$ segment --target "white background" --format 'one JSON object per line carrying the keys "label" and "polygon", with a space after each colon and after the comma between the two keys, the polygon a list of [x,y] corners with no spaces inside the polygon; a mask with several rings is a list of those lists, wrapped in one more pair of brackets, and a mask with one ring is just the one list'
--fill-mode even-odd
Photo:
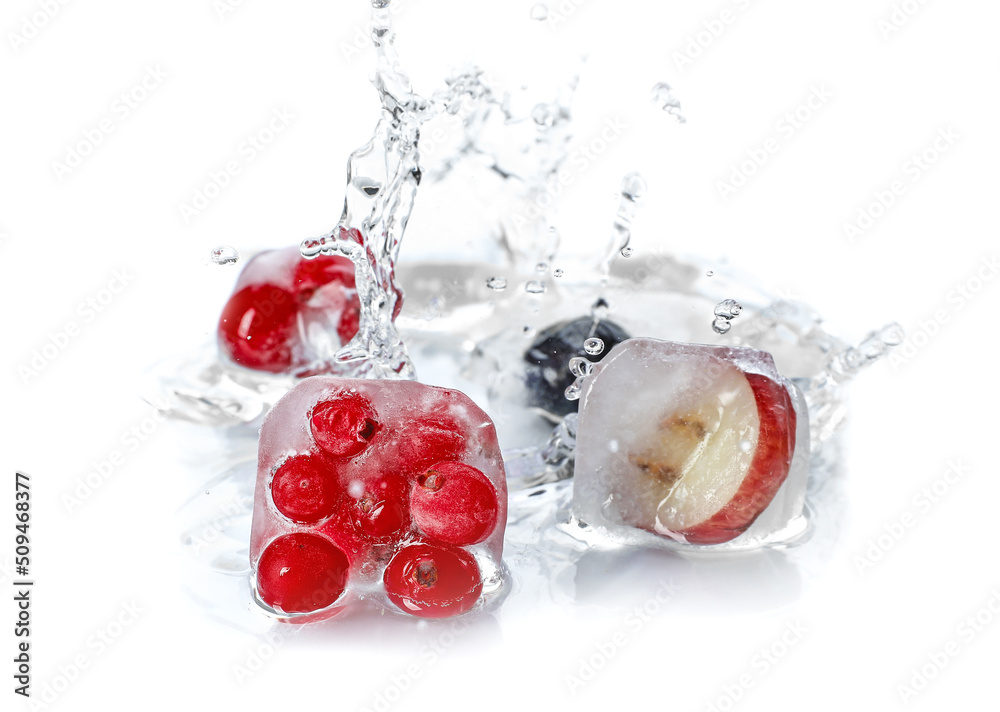
{"label": "white background", "polygon": [[[396,13],[400,52],[418,91],[430,93],[461,60],[478,62],[498,81],[541,89],[581,71],[574,121],[580,140],[595,136],[607,117],[622,116],[629,128],[558,204],[563,240],[580,253],[604,243],[621,175],[637,169],[649,180],[649,196],[636,223],[634,247],[703,255],[752,275],[766,289],[802,297],[850,341],[892,319],[903,324],[912,340],[912,357],[874,366],[854,383],[843,465],[846,503],[836,548],[814,575],[787,591],[749,565],[712,563],[646,625],[633,628],[625,616],[657,590],[657,556],[577,574],[578,599],[553,607],[521,595],[432,662],[420,651],[448,630],[357,618],[292,637],[270,651],[263,639],[212,618],[181,584],[176,511],[202,484],[182,462],[201,455],[164,424],[133,452],[123,446],[123,435],[154,413],[140,398],[143,374],[156,359],[196,348],[208,338],[236,271],[206,264],[210,248],[228,242],[243,251],[287,245],[328,230],[340,215],[346,155],[369,137],[377,116],[377,97],[368,83],[374,52],[349,50],[368,18],[364,2],[246,0],[222,14],[211,0],[170,3],[6,1],[1,12],[0,271],[3,345],[1,557],[5,564],[0,665],[4,709],[12,709],[13,606],[8,572],[13,546],[13,472],[32,474],[33,681],[36,694],[60,680],[56,708],[371,708],[388,691],[396,709],[539,708],[777,709],[905,706],[896,687],[953,640],[958,652],[909,704],[912,709],[960,708],[992,695],[1000,642],[997,614],[973,637],[957,628],[990,603],[1000,613],[1000,569],[996,552],[996,280],[975,281],[985,259],[997,257],[998,5],[984,0],[906,3],[905,23],[886,29],[895,9],[890,0],[808,3],[779,0],[716,3],[583,0],[552,8],[549,23],[529,20],[530,2],[408,1]],[[185,221],[178,212],[278,109],[289,109],[296,118],[200,215]],[[465,240],[440,196],[414,214],[410,254],[419,254],[421,240]],[[736,194],[723,201],[717,183],[772,136],[779,148]],[[63,496],[116,449],[125,459],[81,507],[68,512]],[[897,178],[906,191],[853,243],[843,228]],[[52,166],[106,118],[114,128],[78,168],[60,178]],[[859,573],[856,559],[908,511],[916,521],[875,565]],[[689,123],[677,126],[649,103],[649,89],[660,80],[673,85]],[[117,97],[139,84],[150,66],[167,76],[127,118],[114,109]],[[832,95],[790,138],[776,124],[816,88]],[[953,460],[970,471],[925,513],[912,498],[942,477]],[[625,641],[576,695],[566,679],[617,636]],[[118,269],[132,280],[96,318],[86,319],[80,306],[110,283]],[[20,369],[72,322],[80,331],[36,376]],[[907,170],[943,129],[958,137],[916,181]],[[760,665],[759,650],[776,645],[791,624],[806,630],[774,665]],[[142,611],[105,650],[93,638],[133,604]],[[677,61],[725,9],[728,21],[689,63]],[[271,658],[247,681],[233,672],[257,650]],[[393,681],[413,664],[420,676],[399,695]],[[11,42],[34,18],[47,20],[26,43]],[[964,285],[980,291],[968,301],[953,290]],[[64,685],[81,655],[88,667]],[[629,586],[614,586],[618,570],[626,570]]]}

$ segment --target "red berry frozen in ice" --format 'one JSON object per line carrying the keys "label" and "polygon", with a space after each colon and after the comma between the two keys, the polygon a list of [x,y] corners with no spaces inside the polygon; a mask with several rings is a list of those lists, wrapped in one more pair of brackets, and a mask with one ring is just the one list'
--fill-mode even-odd
{"label": "red berry frozen in ice", "polygon": [[[385,596],[403,611],[422,616],[439,617],[466,612],[480,597],[483,586],[481,564],[500,568],[507,503],[506,479],[496,431],[487,415],[461,392],[408,381],[360,380],[318,376],[301,380],[266,415],[261,430],[250,554],[259,593],[272,606],[275,561],[287,561],[289,553],[274,544],[289,536],[310,535],[338,550],[343,555],[347,593],[343,598],[320,597],[325,606],[313,609],[280,607],[281,618],[307,621],[330,615],[351,600]],[[286,579],[307,588],[323,571]],[[316,558],[306,560],[305,567],[320,568]]]}
{"label": "red berry frozen in ice", "polygon": [[232,362],[247,368],[274,373],[286,373],[332,358],[337,349],[351,340],[358,332],[360,321],[360,303],[356,292],[354,263],[345,257],[321,255],[312,259],[303,258],[297,246],[261,253],[248,262],[238,279],[233,293],[224,308],[218,326],[219,351]]}
{"label": "red berry frozen in ice", "polygon": [[429,618],[446,617],[466,612],[477,602],[482,590],[481,574],[473,556],[461,548],[437,546],[417,543],[402,548],[387,566],[384,576],[384,582],[388,598],[401,609],[418,616]]}
{"label": "red berry frozen in ice", "polygon": [[311,455],[291,457],[280,465],[273,475],[271,486],[271,494],[276,507],[282,514],[292,521],[303,524],[314,524],[331,516],[340,505],[340,499],[343,494],[338,475],[322,457]]}
{"label": "red berry frozen in ice", "polygon": [[227,303],[221,315],[219,325],[219,346],[234,362],[246,367],[276,373],[287,370],[292,364],[292,344],[296,328],[297,305],[291,293],[277,286],[265,284],[245,287],[237,291]]}
{"label": "red berry frozen in ice", "polygon": [[405,478],[398,474],[389,472],[367,479],[355,479],[348,484],[349,500],[348,504],[351,508],[351,516],[359,532],[376,541],[383,541],[388,538],[399,539],[410,529],[409,498],[409,484]]}
{"label": "red berry frozen in ice", "polygon": [[355,392],[346,391],[319,402],[313,407],[310,419],[310,428],[317,445],[332,457],[346,457],[356,455],[369,446],[379,429],[378,417],[369,399]]}
{"label": "red berry frozen in ice", "polygon": [[411,507],[414,520],[421,531],[429,538],[440,542],[461,546],[475,544],[483,539],[495,528],[498,508],[495,489],[485,475],[476,468],[457,462],[443,462],[435,465],[418,477],[412,493]]}
{"label": "red berry frozen in ice", "polygon": [[266,547],[257,564],[257,589],[262,601],[273,608],[285,613],[308,613],[328,607],[339,599],[346,588],[349,564],[345,554],[324,537],[306,532],[299,532],[278,537]]}

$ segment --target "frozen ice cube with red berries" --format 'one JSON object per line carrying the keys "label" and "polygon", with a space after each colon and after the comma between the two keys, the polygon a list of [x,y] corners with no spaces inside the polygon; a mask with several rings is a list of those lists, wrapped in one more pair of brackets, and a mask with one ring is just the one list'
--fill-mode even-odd
{"label": "frozen ice cube with red berries", "polygon": [[[247,368],[276,374],[328,372],[336,352],[358,333],[360,318],[360,304],[355,286],[355,265],[350,259],[337,255],[321,255],[311,259],[303,258],[297,246],[262,252],[250,260],[242,272],[220,316],[217,333],[220,352],[226,360]],[[360,233],[344,231],[356,241],[360,241]]]}
{"label": "frozen ice cube with red berries", "polygon": [[261,428],[250,555],[257,598],[284,620],[303,622],[329,617],[355,599],[387,600],[406,613],[434,619],[470,611],[483,595],[484,579],[492,579],[500,570],[507,501],[505,472],[495,429],[489,417],[461,392],[408,381],[376,381],[319,376],[305,379],[274,405]]}

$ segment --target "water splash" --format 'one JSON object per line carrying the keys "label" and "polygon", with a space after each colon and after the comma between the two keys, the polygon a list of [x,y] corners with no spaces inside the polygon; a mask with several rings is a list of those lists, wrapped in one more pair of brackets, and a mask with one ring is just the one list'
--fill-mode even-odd
{"label": "water splash", "polygon": [[234,247],[227,245],[222,245],[211,250],[210,259],[215,265],[229,265],[236,264],[240,259],[240,254]]}
{"label": "water splash", "polygon": [[606,280],[610,273],[611,265],[617,256],[629,257],[633,254],[629,244],[631,237],[631,228],[637,209],[638,204],[642,199],[647,189],[646,181],[639,173],[633,172],[626,175],[621,182],[620,191],[620,200],[612,228],[612,233],[608,248],[600,266],[601,275]]}
{"label": "water splash", "polygon": [[681,114],[681,104],[674,94],[669,84],[663,82],[659,82],[652,87],[651,94],[651,100],[657,107],[673,117],[679,123],[686,123],[687,119]]}

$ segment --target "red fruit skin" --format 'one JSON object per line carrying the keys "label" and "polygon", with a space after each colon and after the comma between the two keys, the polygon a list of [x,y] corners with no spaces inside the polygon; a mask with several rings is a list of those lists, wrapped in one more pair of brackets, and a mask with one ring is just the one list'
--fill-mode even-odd
{"label": "red fruit skin", "polygon": [[308,365],[319,356],[304,338],[307,323],[334,319],[329,328],[335,329],[341,346],[356,336],[360,322],[360,305],[356,291],[354,265],[347,257],[322,255],[312,260],[303,259],[297,246],[260,253],[249,261],[237,280],[233,293],[223,308],[217,331],[220,355],[241,366],[270,373],[287,373]]}
{"label": "red fruit skin", "polygon": [[388,598],[403,611],[425,618],[444,618],[464,613],[472,608],[481,595],[482,583],[480,571],[472,555],[463,549],[455,547],[435,546],[422,543],[415,543],[401,549],[386,568],[383,579]]}
{"label": "red fruit skin", "polygon": [[271,482],[271,495],[277,509],[287,518],[299,524],[315,524],[333,515],[342,505],[341,501],[345,495],[338,472],[324,458],[314,455],[304,455],[290,458],[281,464],[273,474]]}
{"label": "red fruit skin", "polygon": [[279,537],[269,543],[258,562],[257,571],[257,589],[262,601],[273,608],[286,613],[310,613],[332,606],[343,594],[347,586],[349,562],[345,554],[326,538],[311,533],[299,532]]}
{"label": "red fruit skin", "polygon": [[744,373],[754,393],[757,403],[760,427],[757,447],[746,477],[731,500],[721,509],[708,519],[679,533],[691,544],[707,545],[724,543],[733,539],[747,530],[770,503],[788,475],[795,447],[796,429],[796,415],[789,392],[783,385],[761,374]]}
{"label": "red fruit skin", "polygon": [[315,442],[327,456],[335,458],[351,457],[360,453],[370,447],[380,428],[378,415],[369,399],[357,393],[346,392],[335,397],[318,401],[310,411],[309,420],[311,433]]}
{"label": "red fruit skin", "polygon": [[465,426],[445,410],[421,415],[414,423],[406,439],[399,443],[399,460],[412,475],[422,474],[428,467],[439,462],[459,460],[467,445],[468,434]]}
{"label": "red fruit skin", "polygon": [[221,314],[218,329],[219,349],[235,363],[245,367],[275,373],[283,372],[293,365],[292,346],[296,337],[296,316],[298,311],[294,296],[289,292],[275,285],[262,284],[247,286],[237,290],[229,299]]}
{"label": "red fruit skin", "polygon": [[473,545],[486,538],[496,525],[497,513],[497,500],[495,490],[490,482],[480,471],[458,462],[442,462],[433,466],[416,480],[411,498],[411,510],[415,524],[426,537],[433,541],[458,546]]}
{"label": "red fruit skin", "polygon": [[[497,502],[496,527],[475,547],[499,565],[501,560],[507,503],[506,477],[494,426],[486,414],[461,392],[405,381],[377,381],[318,376],[302,380],[271,408],[264,420],[260,432],[258,467],[250,545],[251,564],[255,573],[264,547],[275,538],[287,534],[312,531],[329,539],[348,556],[351,582],[374,583],[382,579],[383,569],[399,547],[420,537],[419,529],[413,525],[408,502],[417,477],[426,469],[415,468],[408,460],[419,424],[426,417],[438,424],[445,418],[449,424],[448,453],[456,460],[482,471],[495,490]],[[336,514],[316,525],[301,525],[280,513],[270,495],[270,475],[285,459],[306,454],[322,459],[336,473],[345,496]],[[362,450],[339,458],[324,454],[312,436],[311,415],[317,403],[352,392],[368,401],[377,418],[377,432]],[[366,522],[359,515],[358,505],[369,490],[378,488],[384,479],[386,495],[399,498],[399,506],[384,507]]]}

